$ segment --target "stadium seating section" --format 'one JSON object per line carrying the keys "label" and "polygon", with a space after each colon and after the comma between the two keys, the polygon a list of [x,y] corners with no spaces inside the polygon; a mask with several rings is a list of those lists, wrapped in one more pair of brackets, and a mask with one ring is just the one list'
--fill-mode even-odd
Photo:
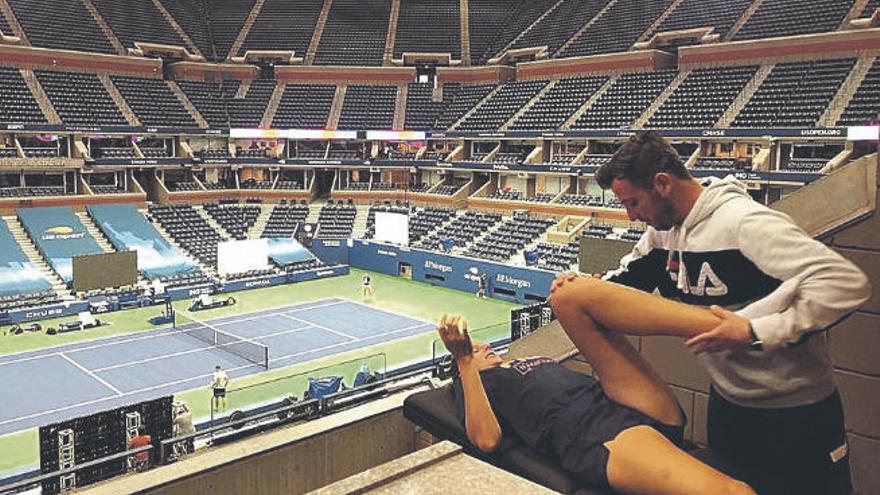
{"label": "stadium seating section", "polygon": [[525,104],[547,85],[547,81],[543,80],[536,81],[519,81],[508,83],[500,87],[497,92],[489,98],[469,116],[462,120],[457,129],[462,130],[493,130],[499,128],[508,120]]}
{"label": "stadium seating section", "polygon": [[615,129],[630,126],[661,93],[677,74],[675,70],[663,70],[651,73],[636,73],[620,76],[606,92],[587,110],[583,113],[571,127],[573,129]]}
{"label": "stadium seating section", "polygon": [[255,223],[261,211],[261,206],[258,204],[250,204],[240,205],[236,202],[226,202],[222,201],[219,203],[207,203],[203,205],[206,212],[215,220],[234,238],[240,240],[245,239],[248,231]]}
{"label": "stadium seating section", "polygon": [[444,129],[436,123],[438,118],[449,103],[454,100],[460,85],[456,83],[446,83],[442,85],[442,99],[434,102],[433,95],[433,86],[428,84],[409,83],[407,92],[405,129],[424,130]]}
{"label": "stadium seating section", "polygon": [[323,2],[316,0],[266,0],[263,5],[240,50],[237,55],[243,56],[248,50],[275,50],[294,51],[296,56],[305,56],[314,31]]}
{"label": "stadium seating section", "polygon": [[352,232],[357,212],[356,207],[352,204],[345,204],[341,199],[337,203],[329,202],[322,208],[319,215],[317,237],[320,238],[346,238],[350,236]]}
{"label": "stadium seating section", "polygon": [[852,6],[854,0],[763,0],[757,10],[734,38],[734,40],[749,40],[754,39],[833,31],[840,25]]}
{"label": "stadium seating section", "polygon": [[34,263],[29,260],[13,236],[4,220],[0,220],[0,311],[16,307],[39,304],[45,301],[49,302],[57,297],[51,289],[51,284],[45,276]]}
{"label": "stadium seating section", "polygon": [[378,86],[348,85],[338,127],[340,129],[392,129],[397,89],[393,86]]}
{"label": "stadium seating section", "polygon": [[46,120],[40,108],[18,70],[4,67],[0,67],[0,121],[10,123],[45,123]]}
{"label": "stadium seating section", "polygon": [[394,49],[394,58],[400,58],[404,52],[417,53],[450,53],[453,59],[459,59],[461,50],[459,11],[460,0],[401,0]]}
{"label": "stadium seating section", "polygon": [[880,58],[874,62],[858,90],[855,94],[836,125],[863,125],[873,120],[880,112]]}
{"label": "stadium seating section", "polygon": [[607,77],[601,76],[573,78],[561,79],[555,83],[551,89],[542,95],[540,99],[515,121],[511,127],[512,130],[554,130],[560,128],[565,121],[579,108],[607,81]]}
{"label": "stadium seating section", "polygon": [[138,254],[138,269],[148,279],[177,280],[199,277],[203,276],[197,266],[178,249],[172,246],[147,220],[132,204],[112,204],[110,205],[93,205],[88,207],[88,213],[117,250],[136,250]]}
{"label": "stadium seating section", "polygon": [[535,241],[539,236],[543,235],[550,226],[555,223],[553,219],[547,218],[533,218],[527,215],[520,215],[508,220],[495,230],[480,239],[463,254],[467,256],[486,259],[503,263],[507,263],[518,251],[522,251],[527,245]]}
{"label": "stadium seating section", "polygon": [[93,17],[88,11],[83,2],[67,0],[54,2],[46,2],[42,0],[7,0],[10,6],[26,34],[32,46],[47,48],[116,54],[116,51]]}
{"label": "stadium seating section", "polygon": [[227,100],[227,106],[229,114],[230,125],[234,127],[258,127],[274,90],[276,84],[274,80],[253,80],[245,98],[232,98]]}
{"label": "stadium seating section", "polygon": [[809,127],[814,126],[846,77],[850,72],[855,61],[851,59],[839,59],[802,62],[778,63],[767,78],[732,123],[731,127]]}
{"label": "stadium seating section", "polygon": [[40,70],[35,72],[48,97],[64,123],[74,125],[129,125],[97,76],[93,74],[71,73]]}
{"label": "stadium seating section", "polygon": [[196,210],[192,205],[176,204],[166,204],[162,205],[150,205],[148,212],[168,233],[174,241],[207,266],[217,266],[217,244],[223,239],[220,235]]}
{"label": "stadium seating section", "polygon": [[154,126],[167,126],[187,128],[193,128],[198,126],[177,97],[164,80],[116,76],[112,76],[111,79],[143,125]]}
{"label": "stadium seating section", "polygon": [[588,29],[570,44],[561,49],[559,55],[563,57],[593,55],[597,54],[627,51],[651,25],[671,4],[673,0],[619,0]]}
{"label": "stadium seating section", "polygon": [[648,122],[647,127],[652,128],[712,128],[755,74],[758,68],[754,66],[695,69],[664,103]]}
{"label": "stadium seating section", "polygon": [[273,127],[305,129],[312,128],[322,129],[326,126],[335,93],[337,87],[329,85],[305,85],[289,84],[285,86],[282,98],[273,120]]}
{"label": "stadium seating section", "polygon": [[321,65],[377,66],[382,63],[391,6],[391,0],[334,0],[331,5],[328,19],[323,31],[316,54],[315,63]]}
{"label": "stadium seating section", "polygon": [[751,0],[685,0],[653,31],[656,33],[706,27],[714,27],[714,33],[723,39],[730,29],[742,15],[751,3]]}
{"label": "stadium seating section", "polygon": [[[211,0],[207,20],[210,27],[209,33],[213,40],[216,54],[215,59],[222,60],[227,58],[234,42],[255,4],[255,0]],[[169,0],[165,3],[170,3],[177,0]]]}
{"label": "stadium seating section", "polygon": [[47,207],[45,208],[24,208],[18,210],[18,217],[26,231],[38,250],[58,275],[68,284],[72,283],[73,279],[72,258],[78,255],[97,254],[104,252],[95,239],[86,231],[85,227],[70,207]]}
{"label": "stadium seating section", "polygon": [[178,85],[202,116],[208,123],[210,127],[229,127],[229,119],[227,111],[227,101],[235,95],[239,85],[238,81],[225,81],[221,84],[213,82],[176,81]]}
{"label": "stadium seating section", "polygon": [[209,8],[205,0],[161,0],[159,1],[207,60],[217,60],[212,39],[213,35],[210,31],[207,23]]}
{"label": "stadium seating section", "polygon": [[515,49],[528,47],[547,46],[549,51],[553,53],[578,31],[586,22],[594,17],[606,4],[608,0],[564,0],[553,6],[549,12],[520,36],[516,39],[511,48]]}
{"label": "stadium seating section", "polygon": [[134,42],[143,42],[185,47],[185,43],[160,13],[153,3],[139,0],[92,0],[93,4],[123,45],[127,48],[135,48]]}
{"label": "stadium seating section", "polygon": [[266,225],[261,235],[264,238],[289,238],[294,236],[302,224],[304,224],[309,212],[309,208],[304,200],[298,204],[278,204],[273,207]]}

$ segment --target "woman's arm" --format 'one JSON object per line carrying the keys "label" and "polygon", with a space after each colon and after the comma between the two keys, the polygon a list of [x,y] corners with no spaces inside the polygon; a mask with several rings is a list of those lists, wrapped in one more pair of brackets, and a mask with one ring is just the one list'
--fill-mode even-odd
{"label": "woman's arm", "polygon": [[502,435],[499,423],[491,407],[480,377],[479,371],[468,358],[457,360],[464,398],[465,412],[465,426],[469,441],[484,452],[491,452],[497,449],[500,444]]}
{"label": "woman's arm", "polygon": [[459,328],[460,317],[456,316],[448,318],[444,315],[440,322],[438,329],[441,339],[456,361],[460,374],[465,410],[465,427],[469,441],[483,452],[491,452],[497,449],[500,444],[502,436],[500,425],[492,409],[480,377],[479,370],[472,359],[473,349],[467,330],[466,322],[462,321],[461,330]]}

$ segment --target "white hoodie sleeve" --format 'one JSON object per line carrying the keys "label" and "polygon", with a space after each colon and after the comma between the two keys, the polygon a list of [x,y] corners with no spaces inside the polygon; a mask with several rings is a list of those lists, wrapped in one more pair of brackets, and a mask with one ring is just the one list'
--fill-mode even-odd
{"label": "white hoodie sleeve", "polygon": [[783,282],[774,292],[737,312],[750,320],[755,333],[767,350],[798,341],[805,333],[822,330],[857,308],[871,296],[870,284],[864,273],[853,264],[820,242],[813,239],[801,229],[784,213],[760,207],[746,214],[739,225],[738,240],[741,252],[763,272]]}

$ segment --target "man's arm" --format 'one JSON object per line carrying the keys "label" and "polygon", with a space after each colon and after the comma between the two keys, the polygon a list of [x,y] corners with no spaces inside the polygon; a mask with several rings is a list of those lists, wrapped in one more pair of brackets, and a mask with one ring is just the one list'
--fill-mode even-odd
{"label": "man's arm", "polygon": [[497,449],[500,444],[502,435],[499,423],[492,409],[480,377],[479,371],[472,359],[473,347],[467,331],[466,322],[462,322],[460,331],[459,326],[460,317],[456,316],[448,318],[444,314],[437,329],[445,346],[449,350],[456,362],[459,370],[465,409],[465,426],[467,435],[470,442],[484,452],[491,452]]}
{"label": "man's arm", "polygon": [[[824,329],[860,306],[870,297],[871,289],[867,276],[853,264],[823,244],[811,238],[784,214],[770,210],[763,210],[747,216],[740,224],[739,235],[742,251],[760,270],[784,282],[777,291],[737,312],[749,319],[756,336],[764,342],[765,348],[773,348],[785,344],[797,342],[805,333]],[[767,309],[775,305],[776,312]],[[751,318],[751,314],[763,314]]]}
{"label": "man's arm", "polygon": [[622,258],[618,268],[607,272],[602,279],[648,292],[652,292],[656,289],[665,273],[666,251],[655,249],[652,236],[657,234],[650,228],[642,236],[631,252]]}

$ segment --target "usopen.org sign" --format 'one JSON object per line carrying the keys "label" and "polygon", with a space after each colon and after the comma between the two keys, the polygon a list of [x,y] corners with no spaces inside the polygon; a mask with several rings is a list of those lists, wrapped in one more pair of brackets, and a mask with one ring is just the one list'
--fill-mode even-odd
{"label": "usopen.org sign", "polygon": [[74,232],[73,228],[68,226],[57,226],[45,230],[40,239],[45,241],[56,240],[66,240],[81,239],[85,237],[85,232]]}

